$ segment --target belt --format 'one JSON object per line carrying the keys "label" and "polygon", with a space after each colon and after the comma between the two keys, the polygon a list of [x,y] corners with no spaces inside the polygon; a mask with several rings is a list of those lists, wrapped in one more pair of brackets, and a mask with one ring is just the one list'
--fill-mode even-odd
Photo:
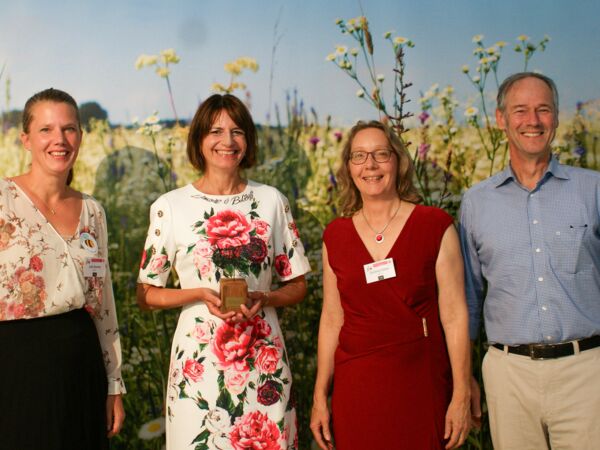
{"label": "belt", "polygon": [[579,347],[579,351],[583,351],[598,347],[600,346],[600,335],[594,336],[570,342],[554,344],[526,344],[514,346],[507,346],[496,343],[492,344],[493,347],[503,351],[507,348],[508,353],[512,353],[529,357],[534,360],[553,359],[575,354],[575,342],[577,342]]}

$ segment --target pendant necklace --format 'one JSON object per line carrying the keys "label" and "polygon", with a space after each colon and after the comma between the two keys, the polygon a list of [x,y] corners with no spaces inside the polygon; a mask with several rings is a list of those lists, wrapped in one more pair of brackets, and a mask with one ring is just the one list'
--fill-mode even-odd
{"label": "pendant necklace", "polygon": [[364,213],[364,209],[362,207],[361,209],[361,213],[367,225],[375,234],[375,241],[378,245],[384,242],[384,236],[383,234],[398,213],[402,203],[401,199],[398,207],[392,216],[382,230],[378,232],[370,225]]}

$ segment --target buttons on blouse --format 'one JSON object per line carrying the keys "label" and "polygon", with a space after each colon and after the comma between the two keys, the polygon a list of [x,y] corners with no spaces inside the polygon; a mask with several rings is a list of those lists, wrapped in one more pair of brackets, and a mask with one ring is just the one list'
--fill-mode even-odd
{"label": "buttons on blouse", "polygon": [[157,213],[157,214],[159,218],[163,217],[164,214],[162,210],[159,210]]}
{"label": "buttons on blouse", "polygon": [[156,236],[160,236],[160,231],[159,229],[155,229],[155,234]]}

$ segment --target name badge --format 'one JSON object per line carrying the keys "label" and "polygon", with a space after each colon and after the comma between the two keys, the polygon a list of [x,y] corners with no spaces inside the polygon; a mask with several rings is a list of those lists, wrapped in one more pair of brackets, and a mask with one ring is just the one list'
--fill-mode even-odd
{"label": "name badge", "polygon": [[393,258],[389,258],[383,260],[377,261],[369,264],[363,265],[364,269],[367,283],[371,283],[395,277],[396,275],[393,260]]}
{"label": "name badge", "polygon": [[106,262],[105,258],[86,258],[84,265],[84,277],[104,277],[106,274]]}

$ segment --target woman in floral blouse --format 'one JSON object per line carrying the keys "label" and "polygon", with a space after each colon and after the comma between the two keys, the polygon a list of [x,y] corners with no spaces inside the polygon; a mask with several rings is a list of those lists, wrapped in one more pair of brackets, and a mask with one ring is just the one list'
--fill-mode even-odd
{"label": "woman in floral blouse", "polygon": [[[301,301],[306,291],[305,273],[310,270],[287,199],[275,188],[244,179],[241,170],[255,164],[257,141],[256,130],[248,110],[240,100],[231,95],[212,95],[198,108],[190,128],[187,150],[190,163],[203,174],[197,181],[160,197],[151,207],[151,221],[139,274],[138,299],[140,306],[153,309],[183,307],[173,341],[167,393],[167,450],[199,449],[297,449],[297,435],[294,405],[291,396],[291,375],[275,307],[292,305]],[[244,277],[248,285],[248,298],[240,313],[220,312],[219,283],[222,278]],[[165,288],[172,267],[177,273],[180,289]],[[271,291],[273,268],[282,286]]]}
{"label": "woman in floral blouse", "polygon": [[48,89],[36,94],[27,101],[23,115],[22,144],[31,154],[31,166],[28,172],[10,179],[0,179],[0,449],[20,450],[35,449],[62,450],[107,449],[109,437],[120,431],[124,417],[121,395],[125,390],[120,376],[121,354],[115,308],[107,256],[107,232],[103,208],[91,197],[76,191],[68,186],[82,139],[82,133],[77,104],[69,94],[55,89]]}

